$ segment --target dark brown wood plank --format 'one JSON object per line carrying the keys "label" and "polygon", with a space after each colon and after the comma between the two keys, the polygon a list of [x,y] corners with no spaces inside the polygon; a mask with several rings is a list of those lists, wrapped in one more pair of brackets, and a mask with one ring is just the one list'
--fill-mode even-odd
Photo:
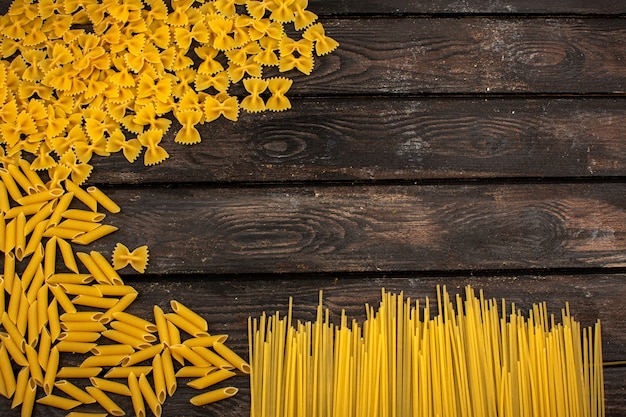
{"label": "dark brown wood plank", "polygon": [[[382,275],[369,279],[358,279],[338,277],[309,277],[304,281],[296,275],[285,276],[280,279],[270,279],[254,276],[215,280],[206,276],[183,277],[174,281],[147,281],[143,278],[126,281],[139,291],[139,297],[128,311],[151,320],[151,307],[156,304],[169,311],[169,301],[174,298],[192,308],[208,320],[211,332],[215,334],[225,333],[229,335],[227,344],[247,359],[247,317],[259,317],[263,311],[271,314],[278,311],[286,315],[289,295],[294,297],[294,319],[313,320],[319,289],[324,291],[325,306],[331,310],[331,319],[336,323],[342,308],[351,317],[360,322],[364,319],[364,304],[378,305],[381,288],[397,293],[402,292],[413,299],[436,298],[436,285],[446,285],[451,295],[461,293],[465,285],[472,285],[475,290],[483,289],[486,298],[506,299],[525,311],[534,303],[546,302],[550,313],[558,314],[568,301],[573,315],[584,326],[591,326],[600,318],[603,328],[603,353],[606,360],[624,359],[626,355],[626,318],[622,313],[622,301],[626,295],[625,274],[602,274],[598,275],[566,275],[544,276],[525,275],[510,277],[422,277],[418,275],[386,278]],[[192,407],[187,401],[195,392],[184,386],[184,380],[179,381],[180,389],[164,403],[164,416],[247,416],[249,412],[249,385],[246,377],[238,377],[227,382],[241,388],[241,392],[232,400],[201,408]],[[626,398],[623,394],[626,387],[626,368],[605,368],[607,416],[621,417],[626,411]],[[35,416],[62,416],[66,414],[37,406]],[[7,399],[0,398],[0,410],[7,410],[3,415],[15,416],[19,413],[8,413]],[[127,410],[131,410],[130,400],[112,395]],[[83,357],[64,355],[65,364],[75,363]]]}
{"label": "dark brown wood plank", "polygon": [[91,182],[113,184],[162,182],[263,181],[411,180],[447,178],[626,176],[626,157],[622,151],[626,128],[626,107],[623,99],[571,99],[567,98],[507,99],[438,98],[424,99],[392,98],[371,100],[334,98],[330,99],[293,99],[293,109],[285,112],[260,114],[243,113],[237,123],[221,120],[198,127],[204,140],[198,145],[186,146],[172,142],[178,128],[171,129],[163,143],[171,157],[159,166],[143,167],[142,156],[132,165],[120,155],[104,158],[94,156]]}
{"label": "dark brown wood plank", "polygon": [[622,94],[626,89],[626,73],[624,45],[626,41],[626,19],[508,19],[474,18],[456,19],[442,18],[390,18],[386,19],[330,19],[324,22],[328,34],[340,41],[340,49],[318,61],[318,66],[309,77],[296,77],[291,92],[302,94],[408,94],[433,93],[585,93]]}
{"label": "dark brown wood plank", "polygon": [[109,252],[117,240],[131,246],[148,245],[151,249],[151,272],[158,274],[190,273],[319,272],[505,269],[515,268],[620,267],[626,266],[626,183],[579,184],[532,184],[415,186],[382,186],[223,187],[184,186],[163,188],[107,188],[108,194],[121,205],[123,212],[109,217],[106,221],[120,227],[119,231],[97,242],[96,249]]}

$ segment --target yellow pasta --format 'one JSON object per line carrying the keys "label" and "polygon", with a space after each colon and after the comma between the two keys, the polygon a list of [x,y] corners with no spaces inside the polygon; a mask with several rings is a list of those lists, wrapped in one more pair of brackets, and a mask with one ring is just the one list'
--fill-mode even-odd
{"label": "yellow pasta", "polygon": [[77,401],[83,404],[91,404],[95,402],[95,399],[88,394],[82,389],[77,386],[66,380],[59,380],[55,382],[54,386]]}
{"label": "yellow pasta", "polygon": [[102,272],[104,273],[108,280],[110,282],[114,285],[123,285],[123,282],[117,273],[114,269],[104,257],[101,253],[95,251],[91,251],[90,254],[91,257]]}
{"label": "yellow pasta", "polygon": [[63,378],[63,376],[59,376],[58,369],[60,357],[58,348],[56,346],[50,349],[49,355],[45,364],[45,372],[43,382],[43,388],[46,395],[49,395],[52,391],[54,383],[56,377]]}
{"label": "yellow pasta", "polygon": [[169,347],[163,350],[163,352],[161,355],[161,360],[163,368],[163,372],[165,379],[166,386],[168,395],[172,396],[177,388],[177,384],[176,377],[171,354]]}
{"label": "yellow pasta", "polygon": [[21,411],[21,415],[24,417],[32,415],[32,412],[35,401],[36,395],[36,390],[37,386],[34,380],[31,377],[24,388],[24,392],[22,396],[23,397]]}
{"label": "yellow pasta", "polygon": [[153,373],[154,390],[157,398],[160,404],[163,404],[167,396],[167,388],[165,379],[165,375],[161,355],[157,353],[154,357],[152,361]]}
{"label": "yellow pasta", "polygon": [[125,356],[134,352],[135,350],[133,347],[126,344],[109,344],[107,345],[99,345],[92,349],[91,353],[95,355],[116,355]]}
{"label": "yellow pasta", "polygon": [[66,313],[75,313],[77,312],[76,308],[73,303],[68,297],[63,290],[60,284],[49,284],[48,287],[50,291],[54,296],[56,301]]}
{"label": "yellow pasta", "polygon": [[[102,292],[98,288],[94,286],[78,284],[68,283],[61,283],[57,285],[59,285],[66,294],[75,295],[87,295],[97,297],[101,297],[103,296]],[[98,319],[89,319],[94,321]],[[60,318],[63,320],[63,317]]]}
{"label": "yellow pasta", "polygon": [[[70,180],[65,180],[65,187],[67,191],[66,195],[70,193],[79,200],[87,206],[91,211],[96,212],[97,210],[97,200],[91,195],[86,191],[81,188],[76,184]],[[60,212],[59,217],[69,208],[69,203],[67,206],[62,208]]]}
{"label": "yellow pasta", "polygon": [[149,255],[147,246],[141,246],[135,249],[131,252],[126,246],[120,243],[117,243],[113,251],[112,258],[113,267],[117,270],[124,268],[126,265],[130,264],[133,269],[140,273],[144,273],[148,262]]}
{"label": "yellow pasta", "polygon": [[174,311],[176,313],[198,328],[202,331],[207,332],[208,330],[208,324],[205,319],[178,301],[172,300],[170,303],[171,307]]}
{"label": "yellow pasta", "polygon": [[155,345],[133,353],[128,355],[122,360],[121,365],[125,367],[134,365],[140,362],[148,360],[153,358],[157,355],[160,354],[164,347],[163,343]]}
{"label": "yellow pasta", "polygon": [[72,331],[68,332],[63,332],[58,336],[57,340],[67,342],[88,342],[86,343],[94,342],[98,340],[100,336],[100,332],[86,331]]}
{"label": "yellow pasta", "polygon": [[118,321],[114,321],[108,324],[111,328],[122,332],[127,334],[132,337],[143,340],[149,343],[153,343],[157,341],[157,337],[151,333],[149,333],[141,329],[139,329],[126,323]]}
{"label": "yellow pasta", "polygon": [[129,387],[125,384],[105,379],[95,377],[91,377],[90,381],[93,386],[103,391],[109,392],[120,395],[127,396],[132,396]]}
{"label": "yellow pasta", "polygon": [[29,366],[31,377],[39,386],[43,386],[44,380],[43,372],[39,363],[37,353],[33,347],[27,344],[24,347],[27,359]]}
{"label": "yellow pasta", "polygon": [[131,314],[123,312],[117,312],[112,316],[117,320],[128,324],[144,331],[147,332],[153,333],[157,331],[157,326],[154,324],[146,320]]}
{"label": "yellow pasta", "polygon": [[[25,196],[18,200],[17,201],[21,206],[25,206],[31,204],[40,203],[44,203],[57,198],[61,197],[64,193],[62,189],[56,188],[58,189],[46,190],[42,190],[39,192]],[[29,170],[28,172],[33,172]]]}
{"label": "yellow pasta", "polygon": [[70,410],[68,409],[74,408],[82,404],[80,401],[75,400],[62,397],[51,394],[47,395],[47,396],[37,399],[36,402],[42,404],[46,405],[65,410]]}
{"label": "yellow pasta", "polygon": [[48,315],[48,321],[50,333],[51,340],[54,342],[57,338],[61,331],[60,324],[58,309],[57,300],[58,299],[54,298],[48,307],[47,311]]}
{"label": "yellow pasta", "polygon": [[53,227],[57,225],[60,221],[63,213],[67,210],[72,201],[74,196],[74,192],[73,192],[68,189],[68,192],[64,193],[58,200],[57,204],[50,216],[48,220],[48,224],[47,227]]}
{"label": "yellow pasta", "polygon": [[[29,373],[29,368],[24,367],[19,371],[16,381],[16,386],[15,391],[13,395],[13,400],[11,404],[12,409],[22,404],[24,397],[25,391],[28,384],[30,372]],[[10,397],[10,396],[7,392],[7,396]]]}
{"label": "yellow pasta", "polygon": [[94,355],[88,357],[80,363],[80,367],[109,367],[116,366],[120,365],[122,361],[127,355]]}
{"label": "yellow pasta", "polygon": [[99,321],[106,324],[111,321],[115,313],[123,311],[137,298],[137,292],[131,292],[133,293],[128,293],[120,298],[118,302],[102,314],[102,316]]}
{"label": "yellow pasta", "polygon": [[201,377],[193,380],[187,383],[187,385],[195,389],[204,389],[208,387],[216,384],[232,377],[236,375],[235,373],[229,370],[220,369],[207,375]]}
{"label": "yellow pasta", "polygon": [[83,412],[70,412],[64,417],[107,417],[107,413],[103,413]]}
{"label": "yellow pasta", "polygon": [[[172,354],[177,354],[179,355],[192,364],[199,367],[206,367],[214,364],[209,361],[204,357],[200,355],[195,351],[182,344],[174,345],[169,347]],[[196,347],[192,349],[197,349]]]}
{"label": "yellow pasta", "polygon": [[[103,296],[123,296],[131,294],[136,296],[138,293],[132,286],[124,285],[110,285],[96,284],[92,285],[101,292]],[[117,312],[112,314],[115,315]]]}
{"label": "yellow pasta", "polygon": [[195,337],[208,336],[208,333],[197,326],[182,316],[176,313],[168,313],[164,315],[166,319],[180,329],[184,331],[190,335]]}
{"label": "yellow pasta", "polygon": [[49,284],[61,284],[65,283],[74,284],[87,284],[93,281],[93,277],[89,274],[71,273],[56,273],[49,277],[46,281]]}
{"label": "yellow pasta", "polygon": [[99,223],[105,219],[106,215],[102,213],[77,209],[69,209],[62,213],[62,217],[68,219],[91,223]]}
{"label": "yellow pasta", "polygon": [[156,305],[153,308],[153,313],[157,330],[159,341],[167,345],[171,345],[169,337],[167,322],[165,315],[162,309]]}
{"label": "yellow pasta", "polygon": [[127,367],[112,367],[104,376],[104,378],[115,379],[127,378],[131,373],[138,374],[144,374],[149,375],[152,371],[152,366],[129,366]]}
{"label": "yellow pasta", "polygon": [[142,339],[136,338],[125,333],[117,330],[107,330],[103,332],[102,331],[101,335],[115,342],[122,344],[126,344],[134,348],[139,349],[143,349],[147,348],[152,345]]}
{"label": "yellow pasta", "polygon": [[109,413],[114,416],[122,416],[126,414],[106,393],[99,389],[94,387],[86,387],[88,394],[92,397]]}
{"label": "yellow pasta", "polygon": [[238,389],[234,387],[227,387],[200,394],[195,396],[190,399],[190,402],[194,405],[199,406],[223,400],[231,397],[235,395],[238,391]]}
{"label": "yellow pasta", "polygon": [[103,309],[109,309],[113,307],[119,300],[116,298],[106,298],[97,296],[87,295],[82,294],[72,298],[71,303],[75,305],[79,305],[89,307]]}
{"label": "yellow pasta", "polygon": [[0,332],[0,340],[3,344],[9,354],[11,358],[17,365],[22,366],[30,366],[24,354],[11,338],[8,333]]}
{"label": "yellow pasta", "polygon": [[246,361],[233,351],[222,343],[220,342],[216,342],[213,344],[213,348],[216,352],[218,354],[236,368],[246,374],[250,374],[250,365]]}
{"label": "yellow pasta", "polygon": [[102,371],[102,367],[63,367],[57,372],[56,378],[61,379],[70,379],[79,378],[77,379],[86,378],[86,379],[97,376]]}
{"label": "yellow pasta", "polygon": [[49,360],[49,356],[51,351],[51,338],[49,332],[46,327],[43,327],[41,333],[39,341],[38,350],[38,360],[40,365],[42,369],[46,369]]}
{"label": "yellow pasta", "polygon": [[57,238],[53,236],[46,242],[44,253],[44,274],[45,278],[47,278],[54,274],[55,269],[56,265],[56,240]]}
{"label": "yellow pasta", "polygon": [[65,341],[61,340],[56,343],[55,347],[61,352],[79,353],[84,354],[88,352],[92,349],[98,345],[96,343],[88,342],[69,341]]}
{"label": "yellow pasta", "polygon": [[101,190],[94,186],[87,187],[87,193],[93,197],[97,202],[99,204],[103,207],[108,211],[112,213],[116,213],[120,212],[121,208],[111,199],[105,194]]}
{"label": "yellow pasta", "polygon": [[145,407],[143,397],[139,386],[137,377],[134,373],[130,373],[128,377],[128,387],[130,391],[133,408],[137,417],[145,417]]}
{"label": "yellow pasta", "polygon": [[[65,332],[71,333],[76,332],[94,332],[99,333],[106,330],[106,326],[98,321],[88,322],[82,322],[79,321],[75,322],[61,322],[61,329]],[[64,340],[59,338],[58,338],[58,340]]]}
{"label": "yellow pasta", "polygon": [[191,350],[212,365],[220,369],[229,370],[235,369],[235,366],[222,357],[217,354],[209,349],[202,347],[192,347]]}
{"label": "yellow pasta", "polygon": [[18,260],[22,260],[25,255],[26,238],[25,229],[26,222],[26,218],[23,212],[20,212],[16,218],[16,227],[15,234],[16,232],[15,241],[15,256]]}
{"label": "yellow pasta", "polygon": [[0,377],[4,393],[2,394],[9,399],[15,393],[18,386],[12,367],[10,358],[5,346],[2,344],[0,347],[0,369],[1,373]]}
{"label": "yellow pasta", "polygon": [[138,384],[142,395],[145,401],[148,405],[152,412],[155,417],[160,417],[162,410],[161,404],[146,377],[145,374],[140,374]]}
{"label": "yellow pasta", "polygon": [[182,342],[185,345],[191,348],[199,346],[204,347],[212,347],[214,343],[218,342],[221,343],[225,343],[228,338],[228,336],[224,334],[220,335],[203,336],[187,339]]}

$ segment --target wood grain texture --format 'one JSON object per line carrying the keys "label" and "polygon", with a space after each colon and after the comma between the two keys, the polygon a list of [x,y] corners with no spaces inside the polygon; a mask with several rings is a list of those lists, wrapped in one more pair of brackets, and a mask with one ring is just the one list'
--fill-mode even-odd
{"label": "wood grain texture", "polygon": [[317,60],[317,66],[311,75],[294,77],[293,94],[401,94],[444,93],[565,93],[622,94],[626,89],[626,71],[624,45],[626,41],[626,19],[514,19],[472,18],[453,19],[447,18],[365,18],[360,20],[344,19],[329,19],[324,21],[327,33],[339,41],[341,47],[332,54]]}
{"label": "wood grain texture", "polygon": [[171,129],[163,141],[171,157],[159,166],[144,167],[141,157],[131,165],[120,155],[104,158],[94,156],[91,182],[111,184],[165,182],[219,182],[242,181],[250,182],[427,179],[522,177],[576,177],[621,176],[626,175],[626,156],[622,151],[626,128],[626,107],[623,99],[521,98],[510,99],[440,98],[421,99],[401,98],[360,99],[356,98],[330,98],[326,99],[293,99],[293,108],[286,112],[261,114],[243,113],[236,124],[222,119],[199,127],[203,140],[200,144],[189,146],[174,143],[175,129]]}
{"label": "wood grain texture", "polygon": [[[483,289],[486,298],[507,299],[526,312],[535,303],[546,302],[550,312],[558,316],[565,303],[569,302],[572,314],[584,326],[591,326],[600,318],[603,328],[603,347],[606,360],[624,359],[626,352],[626,318],[622,313],[621,305],[626,293],[623,274],[601,275],[556,275],[552,276],[526,275],[503,277],[423,277],[410,275],[387,278],[381,275],[367,279],[310,276],[304,281],[294,274],[275,279],[269,279],[252,275],[215,280],[207,276],[180,277],[175,280],[157,280],[149,283],[141,279],[126,280],[139,291],[139,297],[128,311],[145,318],[152,319],[151,307],[155,304],[169,311],[169,301],[174,298],[192,308],[208,320],[210,333],[218,334],[225,333],[230,336],[226,344],[247,359],[247,317],[259,317],[263,311],[272,314],[277,310],[286,315],[289,297],[294,296],[294,319],[314,321],[319,289],[324,291],[325,306],[331,310],[331,320],[336,323],[343,308],[349,317],[361,322],[365,319],[364,304],[375,305],[379,304],[381,287],[391,292],[403,291],[406,296],[423,301],[425,297],[436,300],[436,285],[446,285],[451,295],[461,294],[465,285],[472,285],[476,290]],[[191,407],[187,401],[196,391],[184,386],[185,380],[179,380],[179,388],[172,398],[168,398],[164,405],[163,416],[201,416],[244,417],[249,415],[249,383],[246,377],[237,377],[222,384],[238,386],[241,392],[231,400],[202,408]],[[607,417],[619,417],[626,411],[626,397],[622,396],[626,368],[605,368],[607,404]],[[37,407],[34,415],[55,417],[65,415],[46,407]],[[83,357],[79,355],[63,355],[65,365],[76,364]],[[127,410],[131,410],[130,400],[112,395]],[[7,400],[1,398],[0,409],[4,409]],[[9,413],[2,416],[13,417],[19,413]]]}
{"label": "wood grain texture", "polygon": [[252,273],[386,271],[511,269],[515,268],[622,267],[626,265],[626,183],[556,184],[409,186],[235,187],[219,187],[117,188],[106,191],[122,208],[122,212],[106,220],[121,230],[95,243],[94,248],[108,252],[118,240],[130,247],[146,244],[151,248],[151,272],[157,274],[192,273]]}

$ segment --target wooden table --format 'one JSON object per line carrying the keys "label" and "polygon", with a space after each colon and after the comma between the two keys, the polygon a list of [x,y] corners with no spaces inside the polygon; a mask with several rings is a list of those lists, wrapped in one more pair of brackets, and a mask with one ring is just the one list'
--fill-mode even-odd
{"label": "wooden table", "polygon": [[[294,296],[295,318],[312,320],[319,289],[336,317],[345,308],[349,316],[362,321],[365,303],[378,304],[381,288],[421,298],[434,296],[437,283],[456,294],[467,284],[484,290],[486,297],[505,298],[524,308],[544,300],[555,314],[569,301],[573,315],[586,326],[602,320],[605,361],[626,360],[626,144],[626,3],[614,0],[545,2],[537,0],[389,1],[311,0],[309,8],[318,14],[329,35],[341,42],[339,50],[318,60],[311,77],[295,76],[290,96],[294,108],[282,113],[242,114],[237,124],[222,119],[202,126],[203,143],[188,147],[173,143],[173,131],[165,141],[171,159],[152,167],[128,163],[119,155],[96,160],[90,182],[101,187],[122,206],[122,212],[107,219],[121,230],[92,246],[109,254],[116,241],[131,247],[148,244],[151,262],[145,276],[126,272],[124,279],[141,293],[129,311],[150,318],[153,304],[168,308],[170,299],[181,301],[207,318],[212,333],[228,333],[230,346],[247,358],[247,319],[278,310],[285,314],[289,296]],[[248,380],[242,376],[232,382],[242,390],[234,399],[198,409],[187,403],[193,391],[183,387],[164,404],[163,416],[246,416],[249,412]],[[626,367],[605,368],[607,416],[626,415]],[[50,409],[37,408],[35,416],[49,415]]]}

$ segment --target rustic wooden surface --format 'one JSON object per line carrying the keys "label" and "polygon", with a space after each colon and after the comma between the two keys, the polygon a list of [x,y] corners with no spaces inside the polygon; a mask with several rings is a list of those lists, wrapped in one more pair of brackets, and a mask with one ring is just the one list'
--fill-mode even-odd
{"label": "rustic wooden surface", "polygon": [[[207,318],[214,333],[229,333],[229,345],[247,357],[247,317],[278,310],[285,314],[289,296],[294,296],[296,318],[312,320],[319,289],[324,291],[326,304],[337,316],[342,309],[361,321],[364,303],[377,303],[381,288],[403,292],[413,298],[434,297],[436,284],[446,285],[453,294],[468,284],[484,290],[486,297],[505,298],[524,308],[544,300],[556,315],[568,301],[575,317],[587,325],[602,320],[605,360],[626,360],[626,179],[626,3],[617,1],[541,0],[389,1],[311,0],[308,7],[319,14],[329,34],[341,43],[339,51],[318,60],[311,77],[295,77],[291,98],[293,109],[284,113],[243,114],[237,124],[222,120],[202,126],[203,143],[188,147],[174,144],[172,131],[164,142],[171,158],[154,168],[126,162],[120,155],[96,160],[90,183],[99,185],[122,206],[122,213],[106,218],[121,230],[89,247],[109,253],[115,242],[150,246],[150,264],[146,276],[124,271],[124,278],[141,293],[130,310],[149,319],[154,303],[166,308],[171,298],[186,303]],[[249,416],[249,386],[246,377],[232,381],[242,390],[234,399],[199,409],[188,404],[192,391],[183,387],[165,403],[163,416]],[[626,416],[626,367],[606,368],[607,417]],[[0,399],[0,415],[15,416],[4,399]],[[34,416],[63,416],[39,406]],[[130,401],[115,396],[130,411]],[[10,2],[0,0],[3,12]]]}

